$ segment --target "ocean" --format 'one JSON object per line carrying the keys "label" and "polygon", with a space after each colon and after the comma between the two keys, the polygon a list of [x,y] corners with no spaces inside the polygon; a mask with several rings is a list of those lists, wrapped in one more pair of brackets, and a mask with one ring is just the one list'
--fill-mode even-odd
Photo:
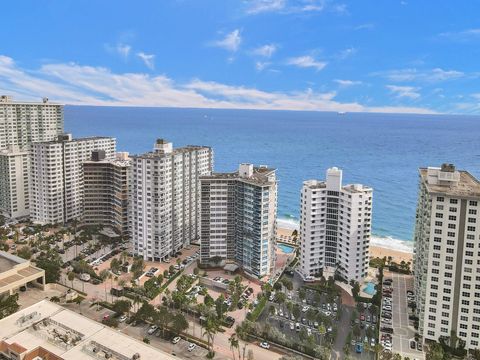
{"label": "ocean", "polygon": [[372,231],[374,244],[406,251],[411,249],[414,226],[419,167],[438,166],[446,162],[455,164],[457,168],[466,170],[480,178],[480,117],[468,116],[350,113],[240,110],[156,108],[65,106],[65,129],[76,137],[100,135],[117,137],[117,151],[127,151],[134,154],[150,151],[156,138],[165,138],[180,146],[190,144],[211,146],[214,150],[214,171],[234,171],[241,162],[268,165],[277,169],[278,185],[278,216],[282,224],[294,226],[298,223],[300,190],[303,182],[308,179],[324,179],[327,168],[335,166],[343,170],[344,183],[361,183],[374,188]]}

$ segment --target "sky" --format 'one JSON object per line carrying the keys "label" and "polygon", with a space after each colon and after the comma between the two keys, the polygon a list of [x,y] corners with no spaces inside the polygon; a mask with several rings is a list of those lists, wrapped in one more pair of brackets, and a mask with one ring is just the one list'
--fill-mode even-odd
{"label": "sky", "polygon": [[2,4],[0,56],[0,93],[12,95],[16,100],[37,100],[45,96],[62,103],[85,105],[195,107],[222,108],[419,113],[480,114],[480,1],[388,0],[363,0],[347,1],[325,0],[186,0],[122,1],[15,0]]}

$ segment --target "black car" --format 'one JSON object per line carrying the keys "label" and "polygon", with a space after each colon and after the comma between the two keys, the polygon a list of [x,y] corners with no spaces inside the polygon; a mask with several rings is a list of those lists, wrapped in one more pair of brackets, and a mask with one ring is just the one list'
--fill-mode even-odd
{"label": "black car", "polygon": [[410,340],[410,348],[412,349],[416,349],[416,342],[412,340],[411,342]]}

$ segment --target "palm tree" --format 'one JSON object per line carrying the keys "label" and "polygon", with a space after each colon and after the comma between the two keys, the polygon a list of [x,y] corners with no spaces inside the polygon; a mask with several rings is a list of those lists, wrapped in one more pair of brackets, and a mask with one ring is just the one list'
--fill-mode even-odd
{"label": "palm tree", "polygon": [[217,317],[209,316],[206,321],[205,323],[204,330],[204,336],[207,336],[207,343],[209,351],[209,354],[213,357],[214,353],[213,349],[213,345],[214,339],[216,334],[220,328]]}
{"label": "palm tree", "polygon": [[[230,348],[232,352],[233,360],[235,360],[235,354],[234,349],[236,349],[239,351],[239,343],[238,338],[237,338],[235,333],[231,335],[229,339]],[[240,357],[240,353],[239,352],[239,357]]]}
{"label": "palm tree", "polygon": [[107,296],[106,281],[110,275],[109,271],[106,268],[99,273],[99,277],[101,278],[104,283],[105,295],[105,301],[107,301]]}

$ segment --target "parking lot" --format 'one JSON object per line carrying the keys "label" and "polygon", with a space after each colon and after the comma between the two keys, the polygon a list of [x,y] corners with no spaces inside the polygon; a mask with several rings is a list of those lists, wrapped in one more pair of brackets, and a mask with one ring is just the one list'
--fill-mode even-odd
{"label": "parking lot", "polygon": [[394,273],[386,273],[384,278],[389,278],[393,280],[392,285],[393,290],[391,299],[392,307],[392,326],[394,331],[392,335],[392,352],[401,354],[402,356],[406,356],[417,359],[424,359],[424,353],[416,349],[412,349],[410,344],[414,339],[415,331],[409,319],[409,312],[407,296],[407,290],[413,291],[413,277],[410,275],[406,275]]}

